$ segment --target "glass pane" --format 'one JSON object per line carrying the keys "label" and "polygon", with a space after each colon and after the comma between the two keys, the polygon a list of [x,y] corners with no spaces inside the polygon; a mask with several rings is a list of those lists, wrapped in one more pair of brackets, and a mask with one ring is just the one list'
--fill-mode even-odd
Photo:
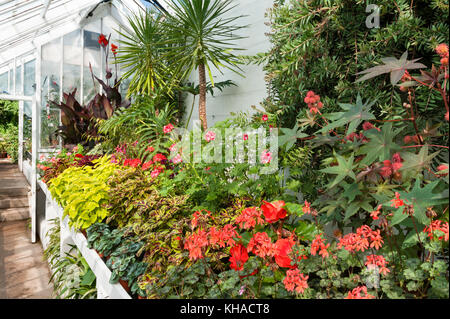
{"label": "glass pane", "polygon": [[77,91],[75,97],[80,102],[81,80],[81,74],[82,52],[81,34],[81,30],[77,30],[64,36],[63,41],[64,48],[63,67],[63,92],[72,92],[76,87]]}
{"label": "glass pane", "polygon": [[10,92],[10,94],[14,94],[14,70],[12,67],[9,71],[9,88],[8,92]]}
{"label": "glass pane", "polygon": [[0,94],[7,94],[8,92],[8,72],[3,72],[5,73],[0,74]]}
{"label": "glass pane", "polygon": [[23,140],[24,144],[23,149],[23,160],[31,160],[31,152],[32,124],[32,120],[31,116],[32,108],[32,102],[30,101],[24,101],[24,117],[23,136]]}
{"label": "glass pane", "polygon": [[35,61],[34,59],[24,64],[24,94],[25,96],[29,96],[33,94],[35,89]]}
{"label": "glass pane", "polygon": [[60,84],[60,76],[61,54],[61,41],[59,38],[42,46],[41,57],[41,79],[42,87],[41,98],[42,106],[48,107],[48,101],[52,101],[59,102]]}
{"label": "glass pane", "polygon": [[40,148],[50,148],[56,146],[58,142],[56,137],[53,135],[59,123],[59,111],[56,111],[51,102],[59,103],[60,97],[60,77],[62,58],[61,38],[58,38],[42,46],[41,77],[42,88],[41,95],[40,122]]}
{"label": "glass pane", "polygon": [[22,95],[23,93],[22,75],[22,66],[20,65],[18,66],[16,66],[16,75],[15,73],[16,80],[16,84],[15,91],[16,95]]}
{"label": "glass pane", "polygon": [[56,108],[46,108],[41,110],[41,132],[40,147],[45,149],[50,148],[58,148],[58,139],[56,135],[56,130],[59,125],[60,121],[60,110]]}
{"label": "glass pane", "polygon": [[95,84],[95,87],[89,67],[91,64],[93,73],[98,77],[101,78],[101,48],[98,39],[101,33],[84,30],[84,62],[83,73],[84,81],[83,85],[84,97],[84,104],[86,104],[92,99],[99,89],[99,85]]}

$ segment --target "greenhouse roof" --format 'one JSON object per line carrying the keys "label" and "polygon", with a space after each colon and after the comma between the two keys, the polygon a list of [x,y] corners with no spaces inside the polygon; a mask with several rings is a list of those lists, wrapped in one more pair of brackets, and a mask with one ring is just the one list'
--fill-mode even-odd
{"label": "greenhouse roof", "polygon": [[134,12],[146,9],[140,0],[135,0],[21,0],[10,1],[0,0],[0,28],[2,36],[0,38],[0,66],[19,56],[35,51],[38,46],[64,34],[72,31],[88,23],[95,18],[107,15],[111,16],[120,22],[126,22],[126,17],[130,12]]}

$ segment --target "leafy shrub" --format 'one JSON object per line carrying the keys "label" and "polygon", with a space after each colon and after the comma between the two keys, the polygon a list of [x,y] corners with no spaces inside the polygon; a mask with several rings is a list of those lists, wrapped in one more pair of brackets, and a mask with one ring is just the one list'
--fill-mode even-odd
{"label": "leafy shrub", "polygon": [[72,299],[96,299],[96,286],[95,282],[96,278],[92,271],[80,253],[75,254],[71,253],[78,250],[73,245],[70,251],[63,257],[60,256],[60,227],[59,218],[49,221],[52,227],[46,234],[48,238],[48,245],[44,252],[44,257],[48,262],[53,274],[51,280],[53,283],[53,291],[57,298]]}
{"label": "leafy shrub", "polygon": [[106,156],[94,162],[95,166],[71,167],[52,180],[49,189],[53,197],[64,209],[64,217],[69,215],[69,225],[76,229],[85,229],[94,223],[103,221],[108,215],[108,210],[104,207],[108,203],[109,195],[109,190],[107,185],[107,181],[112,175],[116,167],[115,163],[111,163],[110,157]]}

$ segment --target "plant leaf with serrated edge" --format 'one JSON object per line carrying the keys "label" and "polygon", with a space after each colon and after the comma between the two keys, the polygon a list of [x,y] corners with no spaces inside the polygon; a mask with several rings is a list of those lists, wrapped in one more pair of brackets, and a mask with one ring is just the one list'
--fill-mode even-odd
{"label": "plant leaf with serrated edge", "polygon": [[406,204],[413,205],[414,209],[414,216],[418,221],[424,225],[428,225],[430,223],[430,219],[426,215],[427,208],[446,203],[448,202],[448,197],[443,196],[440,194],[433,193],[434,189],[440,181],[436,180],[428,184],[421,188],[421,181],[417,179],[411,191],[407,192],[399,191],[400,197],[401,199],[406,200]]}
{"label": "plant leaf with serrated edge", "polygon": [[362,146],[358,155],[365,154],[367,155],[364,158],[360,163],[363,165],[370,165],[376,160],[382,161],[390,158],[391,151],[395,151],[401,148],[394,142],[394,138],[403,128],[395,130],[392,129],[392,123],[388,122],[383,125],[381,131],[373,129],[366,131],[365,136],[370,140],[363,146]]}
{"label": "plant leaf with serrated edge", "polygon": [[391,73],[390,76],[391,84],[396,85],[400,80],[404,74],[406,70],[418,69],[427,67],[424,64],[415,62],[421,59],[419,58],[408,61],[407,58],[407,51],[403,53],[403,54],[399,60],[394,57],[389,57],[381,59],[384,65],[379,65],[365,70],[357,73],[357,75],[366,74],[354,82],[356,83],[361,82],[380,75],[387,73]]}
{"label": "plant leaf with serrated edge", "polygon": [[338,162],[337,166],[328,167],[320,170],[322,172],[331,174],[335,174],[337,175],[333,182],[326,187],[330,188],[334,187],[336,185],[343,180],[344,180],[344,178],[348,176],[352,178],[354,180],[356,180],[356,177],[353,171],[353,169],[354,155],[352,154],[350,158],[346,162],[345,158],[340,155],[336,153],[334,154]]}
{"label": "plant leaf with serrated edge", "polygon": [[346,112],[342,112],[334,113],[336,115],[340,113],[340,117],[336,120],[324,127],[317,132],[325,133],[330,131],[338,127],[342,127],[349,123],[349,125],[346,133],[347,135],[353,133],[356,129],[362,122],[375,119],[375,117],[370,111],[371,107],[375,104],[375,100],[369,103],[363,103],[362,99],[360,95],[357,96],[356,104],[345,104],[339,103],[342,109],[346,110]]}

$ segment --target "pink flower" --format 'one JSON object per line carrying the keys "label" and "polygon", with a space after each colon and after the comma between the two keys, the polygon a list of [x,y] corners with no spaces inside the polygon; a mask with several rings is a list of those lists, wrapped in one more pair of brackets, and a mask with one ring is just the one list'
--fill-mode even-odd
{"label": "pink flower", "polygon": [[74,153],[78,152],[78,146],[74,146],[76,147],[73,147],[72,152],[76,152]]}
{"label": "pink flower", "polygon": [[270,163],[270,162],[272,158],[272,153],[267,151],[266,149],[261,156],[261,163],[265,164]]}
{"label": "pink flower", "polygon": [[243,136],[243,140],[248,140],[248,134],[244,134]]}
{"label": "pink flower", "polygon": [[182,156],[179,154],[177,154],[172,160],[173,163],[176,164],[181,163],[182,161]]}
{"label": "pink flower", "polygon": [[264,114],[261,119],[263,120],[261,121],[268,121],[268,116],[265,114]]}
{"label": "pink flower", "polygon": [[177,144],[175,143],[173,144],[169,147],[170,152],[174,152],[172,151],[176,150]]}
{"label": "pink flower", "polygon": [[214,132],[210,131],[208,131],[205,135],[205,140],[208,142],[215,140],[216,136],[216,134]]}
{"label": "pink flower", "polygon": [[173,129],[175,127],[171,124],[169,124],[163,127],[163,131],[165,134],[170,133]]}

